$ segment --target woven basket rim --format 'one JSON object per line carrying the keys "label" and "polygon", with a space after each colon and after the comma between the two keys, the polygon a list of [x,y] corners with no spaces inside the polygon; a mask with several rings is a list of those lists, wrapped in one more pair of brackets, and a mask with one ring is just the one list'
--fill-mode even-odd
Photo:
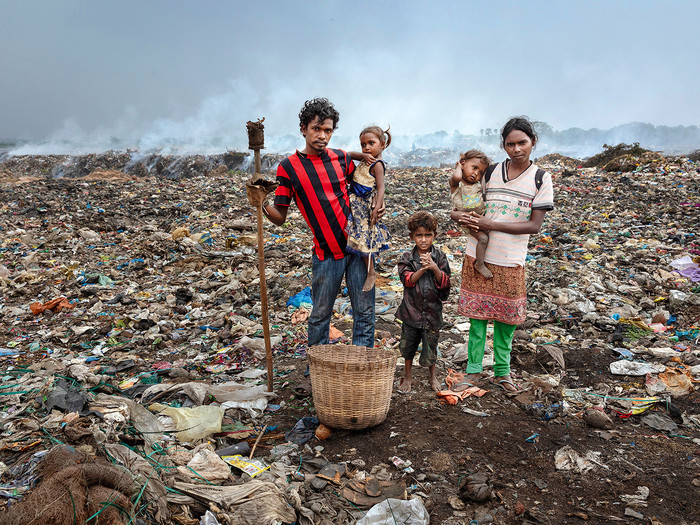
{"label": "woven basket rim", "polygon": [[396,352],[394,350],[383,348],[359,346],[342,344],[328,344],[324,345],[315,345],[307,349],[307,357],[318,357],[317,354],[321,354],[327,351],[337,352],[343,350],[349,350],[364,351],[369,354],[369,352],[380,359],[384,357],[396,356]]}

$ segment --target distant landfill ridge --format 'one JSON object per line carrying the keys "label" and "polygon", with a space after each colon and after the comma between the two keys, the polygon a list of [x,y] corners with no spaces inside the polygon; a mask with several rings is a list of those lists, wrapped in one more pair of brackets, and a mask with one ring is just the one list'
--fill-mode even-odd
{"label": "distant landfill ridge", "polygon": [[[65,153],[68,143],[64,140],[58,148],[62,154],[48,154],[51,150],[51,143],[33,144],[24,141],[0,140],[0,172],[33,176],[66,177],[82,177],[99,170],[118,171],[136,176],[155,175],[168,178],[175,178],[206,174],[215,171],[250,171],[252,158],[249,152],[234,151],[200,154],[171,153],[171,149],[146,152],[116,147],[94,153],[75,155]],[[533,156],[538,157],[554,153],[577,159],[586,159],[603,151],[606,146],[637,143],[645,149],[671,155],[689,155],[700,150],[700,128],[696,126],[656,126],[644,123],[630,123],[605,130],[572,128],[558,132],[544,122],[535,122],[540,138]],[[393,167],[429,166],[436,167],[453,165],[461,153],[469,149],[481,149],[496,161],[505,157],[500,145],[500,129],[482,129],[479,135],[465,135],[456,130],[450,133],[443,131],[418,135],[394,135],[391,146],[385,151],[384,158]],[[263,171],[272,171],[282,158],[303,145],[301,137],[290,134],[284,136],[267,138],[263,157]],[[336,133],[330,146],[349,150],[358,149],[356,138]],[[198,151],[195,145],[178,145],[177,151]],[[218,138],[213,142],[228,143],[225,139]],[[84,146],[76,146],[76,150],[85,150]],[[33,149],[43,154],[32,154]]]}
{"label": "distant landfill ridge", "polygon": [[[606,130],[573,128],[557,132],[544,122],[534,122],[540,138],[533,155],[537,157],[555,153],[578,159],[585,159],[601,152],[605,145],[612,146],[623,143],[628,144],[638,143],[642,147],[648,150],[661,152],[668,155],[687,155],[700,149],[700,128],[696,126],[656,126],[644,123],[631,123],[618,126]],[[500,129],[484,129],[479,136],[461,134],[457,131],[450,133],[440,131],[430,134],[413,137],[396,137],[385,155],[390,164],[400,166],[438,166],[446,161],[441,159],[448,158],[447,163],[454,163],[461,152],[474,148],[482,150],[496,160],[504,158],[504,153],[500,146]]]}

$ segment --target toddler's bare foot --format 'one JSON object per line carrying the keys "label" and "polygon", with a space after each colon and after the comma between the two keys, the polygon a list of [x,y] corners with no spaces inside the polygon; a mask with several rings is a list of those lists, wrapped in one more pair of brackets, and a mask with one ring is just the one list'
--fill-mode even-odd
{"label": "toddler's bare foot", "polygon": [[487,268],[483,262],[476,261],[474,264],[475,268],[484,278],[489,279],[493,278],[493,275],[491,271]]}
{"label": "toddler's bare foot", "polygon": [[374,288],[376,279],[376,272],[372,269],[367,275],[365,283],[364,283],[362,291],[365,292],[371,291]]}
{"label": "toddler's bare foot", "polygon": [[412,380],[413,379],[404,377],[401,381],[397,390],[401,393],[408,393],[411,391],[412,385]]}
{"label": "toddler's bare foot", "polygon": [[433,391],[437,392],[441,390],[441,385],[434,376],[429,378],[429,382],[430,386]]}

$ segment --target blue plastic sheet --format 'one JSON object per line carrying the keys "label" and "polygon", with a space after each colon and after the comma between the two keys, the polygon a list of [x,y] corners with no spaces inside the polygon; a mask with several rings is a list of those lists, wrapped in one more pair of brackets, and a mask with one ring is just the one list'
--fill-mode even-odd
{"label": "blue plastic sheet", "polygon": [[290,297],[286,303],[287,307],[291,306],[297,308],[302,306],[307,307],[311,307],[313,303],[311,296],[311,287],[306,287],[294,296]]}

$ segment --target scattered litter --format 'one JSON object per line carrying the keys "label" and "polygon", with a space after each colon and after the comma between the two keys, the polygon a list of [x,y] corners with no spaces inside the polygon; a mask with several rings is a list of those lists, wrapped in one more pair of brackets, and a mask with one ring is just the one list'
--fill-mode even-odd
{"label": "scattered litter", "polygon": [[656,413],[649,414],[642,417],[642,422],[653,429],[662,431],[667,432],[672,432],[676,431],[678,427],[676,423],[669,417],[661,413],[655,412]]}
{"label": "scattered litter", "polygon": [[253,478],[271,467],[262,460],[258,459],[247,459],[239,454],[235,455],[229,456],[222,456],[221,459],[230,465],[244,472]]}
{"label": "scattered litter", "polygon": [[[179,441],[188,442],[203,438],[215,433],[221,432],[221,427],[224,411],[221,407],[208,405],[189,408],[182,408],[168,407],[158,403],[155,403],[149,406],[149,409],[160,416],[164,416],[172,420],[174,424],[174,430],[177,430],[176,436]],[[166,429],[170,422],[160,419]]]}
{"label": "scattered litter", "polygon": [[397,456],[393,456],[388,459],[399,469],[407,473],[411,473],[415,471],[412,466],[412,462],[409,460],[404,460]]}
{"label": "scattered litter", "polygon": [[536,418],[544,421],[548,421],[556,418],[560,416],[564,413],[564,404],[559,402],[547,406],[541,403],[536,403],[524,406],[525,410]]}
{"label": "scattered litter", "polygon": [[663,364],[655,364],[643,362],[621,360],[610,363],[610,372],[616,375],[643,376],[650,373],[652,374],[663,372],[667,369]]}
{"label": "scattered litter", "polygon": [[485,417],[491,416],[488,412],[484,411],[480,411],[468,408],[469,407],[464,407],[460,410],[465,413],[476,416]]}
{"label": "scattered litter", "polygon": [[[299,212],[293,207],[283,228],[266,225],[264,235],[274,371],[268,379],[260,302],[254,212],[246,203],[246,156],[235,153],[186,157],[111,152],[77,157],[1,156],[1,188],[0,349],[0,491],[3,519],[31,506],[52,489],[64,522],[93,521],[206,524],[230,523],[351,523],[385,499],[405,506],[450,501],[456,521],[502,522],[513,510],[527,522],[566,521],[561,507],[551,506],[557,476],[530,477],[536,456],[511,471],[524,480],[501,478],[496,491],[486,479],[470,479],[475,493],[460,504],[453,484],[467,485],[474,469],[502,473],[500,464],[485,464],[480,434],[498,435],[501,425],[536,423],[530,446],[522,442],[522,428],[511,427],[510,444],[526,452],[571,443],[585,451],[605,439],[605,462],[621,467],[604,473],[614,485],[630,487],[630,475],[665,462],[639,443],[665,444],[670,467],[693,461],[700,423],[694,401],[700,376],[698,308],[700,304],[700,248],[697,235],[697,160],[656,154],[606,161],[607,170],[581,167],[581,160],[549,155],[539,160],[555,177],[557,208],[548,213],[541,234],[532,236],[527,260],[528,316],[514,338],[513,368],[524,389],[516,398],[476,398],[469,385],[453,382],[444,397],[473,417],[475,440],[426,423],[433,417],[459,419],[451,407],[438,404],[416,370],[415,395],[391,398],[390,420],[405,407],[420,406],[416,425],[442,439],[444,463],[413,448],[413,430],[387,420],[382,459],[401,450],[385,464],[372,465],[358,444],[365,434],[336,430],[327,442],[322,427],[314,425],[314,398],[299,380],[307,353],[307,324],[312,304],[310,291],[311,239]],[[425,157],[443,163],[452,153],[443,149],[413,152],[400,159],[418,167],[399,169],[392,158],[387,186],[387,223],[398,235],[377,264],[376,316],[389,324],[378,323],[376,346],[396,351],[399,333],[392,322],[403,292],[394,270],[397,257],[410,245],[404,226],[411,211],[425,207],[437,215],[441,230],[437,243],[449,258],[456,292],[467,237],[450,230],[444,185],[449,169],[419,167]],[[626,516],[645,519],[635,508],[648,504],[651,514],[663,513],[668,488],[647,477],[654,498],[638,493],[595,503],[587,496],[594,476],[578,476],[582,506],[570,515],[587,521],[619,521],[623,505]],[[439,367],[466,362],[469,322],[458,316],[456,294],[446,304]],[[68,443],[81,461],[65,460],[58,471],[75,494],[115,503],[94,508],[66,498],[55,476],[41,476],[46,457]],[[600,453],[562,448],[555,455],[555,468],[580,472],[607,468]],[[350,343],[352,308],[346,289],[335,299],[330,338]],[[490,323],[484,364],[489,375],[494,361]],[[468,515],[485,493],[499,502]],[[520,508],[503,491],[501,483],[517,486]],[[279,158],[272,155],[263,159],[265,170],[274,169]],[[691,470],[679,468],[676,476],[685,483]],[[261,382],[272,380],[274,394]],[[532,418],[516,417],[521,408]]]}
{"label": "scattered litter", "polygon": [[598,466],[609,468],[599,461],[600,452],[587,451],[583,457],[568,445],[559,449],[555,454],[555,466],[557,470],[573,470],[580,473],[584,473]]}
{"label": "scattered litter", "polygon": [[626,503],[639,506],[647,507],[647,500],[650,494],[649,488],[645,486],[638,486],[636,494],[628,495],[621,495],[620,499]]}
{"label": "scattered litter", "polygon": [[420,499],[416,498],[406,501],[390,498],[382,502],[377,504],[370,509],[364,517],[357,521],[357,525],[382,525],[388,523],[400,523],[408,525],[428,525],[430,521],[428,512]]}

